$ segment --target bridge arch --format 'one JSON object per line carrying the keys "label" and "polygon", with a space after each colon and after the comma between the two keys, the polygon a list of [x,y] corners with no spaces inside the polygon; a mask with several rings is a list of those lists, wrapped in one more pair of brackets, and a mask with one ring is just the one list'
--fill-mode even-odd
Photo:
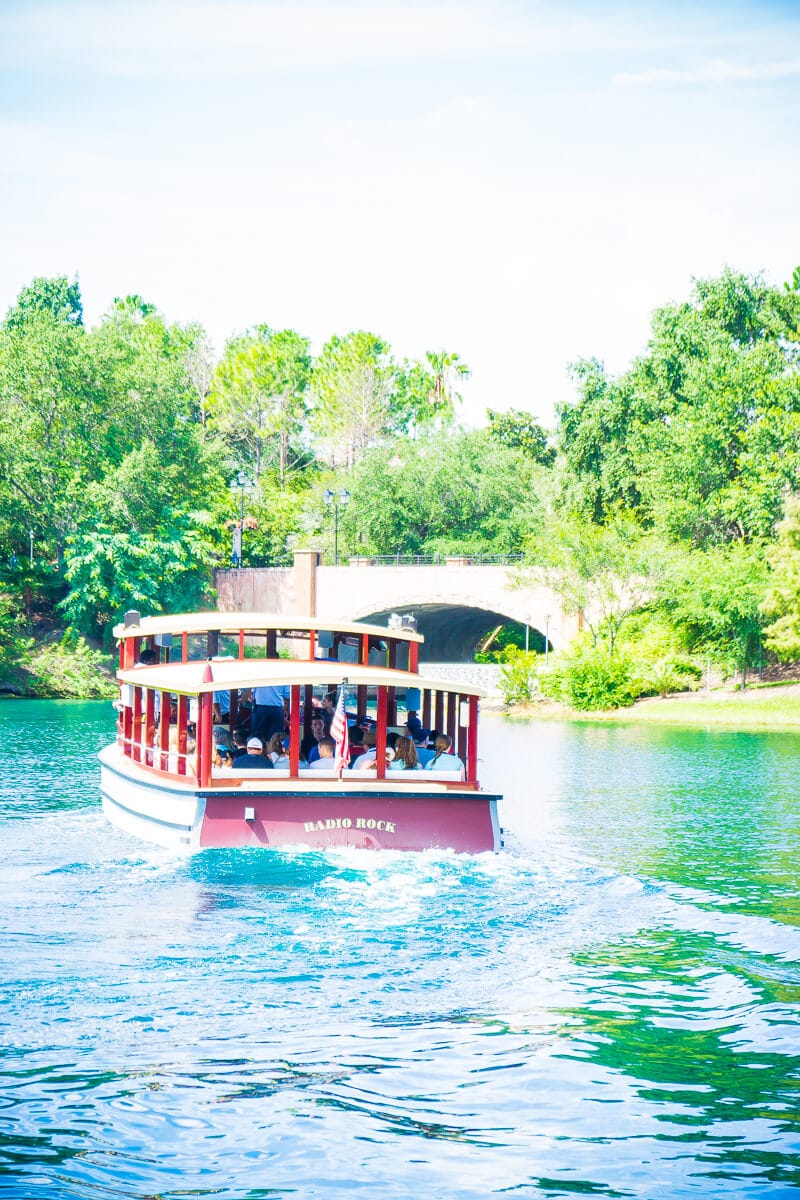
{"label": "bridge arch", "polygon": [[[380,625],[386,624],[391,614],[412,614],[417,622],[418,631],[424,635],[426,641],[420,648],[420,662],[455,663],[471,663],[479,646],[488,635],[499,626],[518,622],[506,614],[466,605],[422,603],[407,604],[399,603],[391,608],[375,612],[355,612],[353,619]],[[532,626],[529,642],[531,650],[544,651],[545,633]]]}
{"label": "bridge arch", "polygon": [[560,599],[552,590],[534,583],[507,566],[493,564],[449,563],[438,565],[388,565],[357,562],[350,565],[322,566],[317,552],[296,552],[294,567],[228,570],[215,573],[220,607],[224,610],[306,614],[337,621],[370,620],[383,625],[391,613],[413,613],[426,640],[422,653],[422,661],[469,662],[480,639],[501,623],[518,622],[538,632],[555,650],[566,646],[579,632],[579,619],[563,613]]}

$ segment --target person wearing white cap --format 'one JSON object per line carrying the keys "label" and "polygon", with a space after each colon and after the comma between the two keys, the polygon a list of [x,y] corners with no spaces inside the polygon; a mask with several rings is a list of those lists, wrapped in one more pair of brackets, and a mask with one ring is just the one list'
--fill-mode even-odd
{"label": "person wearing white cap", "polygon": [[257,737],[250,737],[246,744],[246,753],[236,758],[233,765],[235,769],[273,769],[273,764],[270,758],[264,754],[264,745],[261,739]]}

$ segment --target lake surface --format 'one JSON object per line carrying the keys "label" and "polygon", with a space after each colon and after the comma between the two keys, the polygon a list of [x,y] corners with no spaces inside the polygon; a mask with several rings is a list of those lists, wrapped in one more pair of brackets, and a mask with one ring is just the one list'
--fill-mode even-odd
{"label": "lake surface", "polygon": [[108,703],[0,702],[2,866],[0,870],[0,1196],[54,1200],[307,1197],[487,1198],[492,1197],[791,1197],[800,1187],[800,739],[795,735],[514,722],[490,713],[484,719],[483,782],[502,790],[506,853],[468,858],[449,854],[208,852],[187,860],[126,838],[103,822],[95,754],[112,733],[113,715]]}

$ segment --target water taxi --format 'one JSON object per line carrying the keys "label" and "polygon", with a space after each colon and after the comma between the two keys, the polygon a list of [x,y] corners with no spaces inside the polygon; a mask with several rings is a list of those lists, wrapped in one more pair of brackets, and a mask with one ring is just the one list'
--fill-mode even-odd
{"label": "water taxi", "polygon": [[[332,625],[316,618],[241,612],[144,617],[133,611],[113,630],[119,645],[119,691],[117,739],[100,753],[102,802],[107,819],[120,829],[160,845],[192,852],[209,847],[345,846],[408,851],[442,847],[469,853],[498,850],[502,844],[497,814],[498,796],[482,791],[478,779],[478,688],[459,683],[433,682],[418,673],[420,634],[396,621],[385,627],[360,623]],[[286,702],[281,718],[288,743],[286,766],[258,769],[221,765],[215,750],[214,706],[225,696],[231,731],[239,723],[245,699],[258,687],[280,688]],[[351,768],[351,756],[330,759],[330,768],[307,767],[300,751],[321,697],[336,692],[341,712],[349,711],[355,743],[365,723],[374,729],[375,755],[372,770]],[[390,740],[403,731],[409,711],[418,712],[421,725],[448,734],[461,770],[392,770]]]}

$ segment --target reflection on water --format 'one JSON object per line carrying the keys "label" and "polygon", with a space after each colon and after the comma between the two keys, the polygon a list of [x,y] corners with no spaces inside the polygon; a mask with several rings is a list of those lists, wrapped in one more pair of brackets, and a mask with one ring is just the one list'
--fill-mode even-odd
{"label": "reflection on water", "polygon": [[0,1195],[111,1199],[120,1197],[411,1196],[482,1198],[489,1196],[789,1197],[800,1185],[798,1070],[800,978],[796,801],[800,777],[794,737],[520,723],[489,715],[483,749],[485,782],[506,792],[501,815],[511,852],[500,855],[211,851],[187,860],[124,838],[101,819],[92,756],[113,725],[107,705],[31,705],[0,704],[2,742],[20,738],[40,711],[59,754],[4,782],[0,986]]}

